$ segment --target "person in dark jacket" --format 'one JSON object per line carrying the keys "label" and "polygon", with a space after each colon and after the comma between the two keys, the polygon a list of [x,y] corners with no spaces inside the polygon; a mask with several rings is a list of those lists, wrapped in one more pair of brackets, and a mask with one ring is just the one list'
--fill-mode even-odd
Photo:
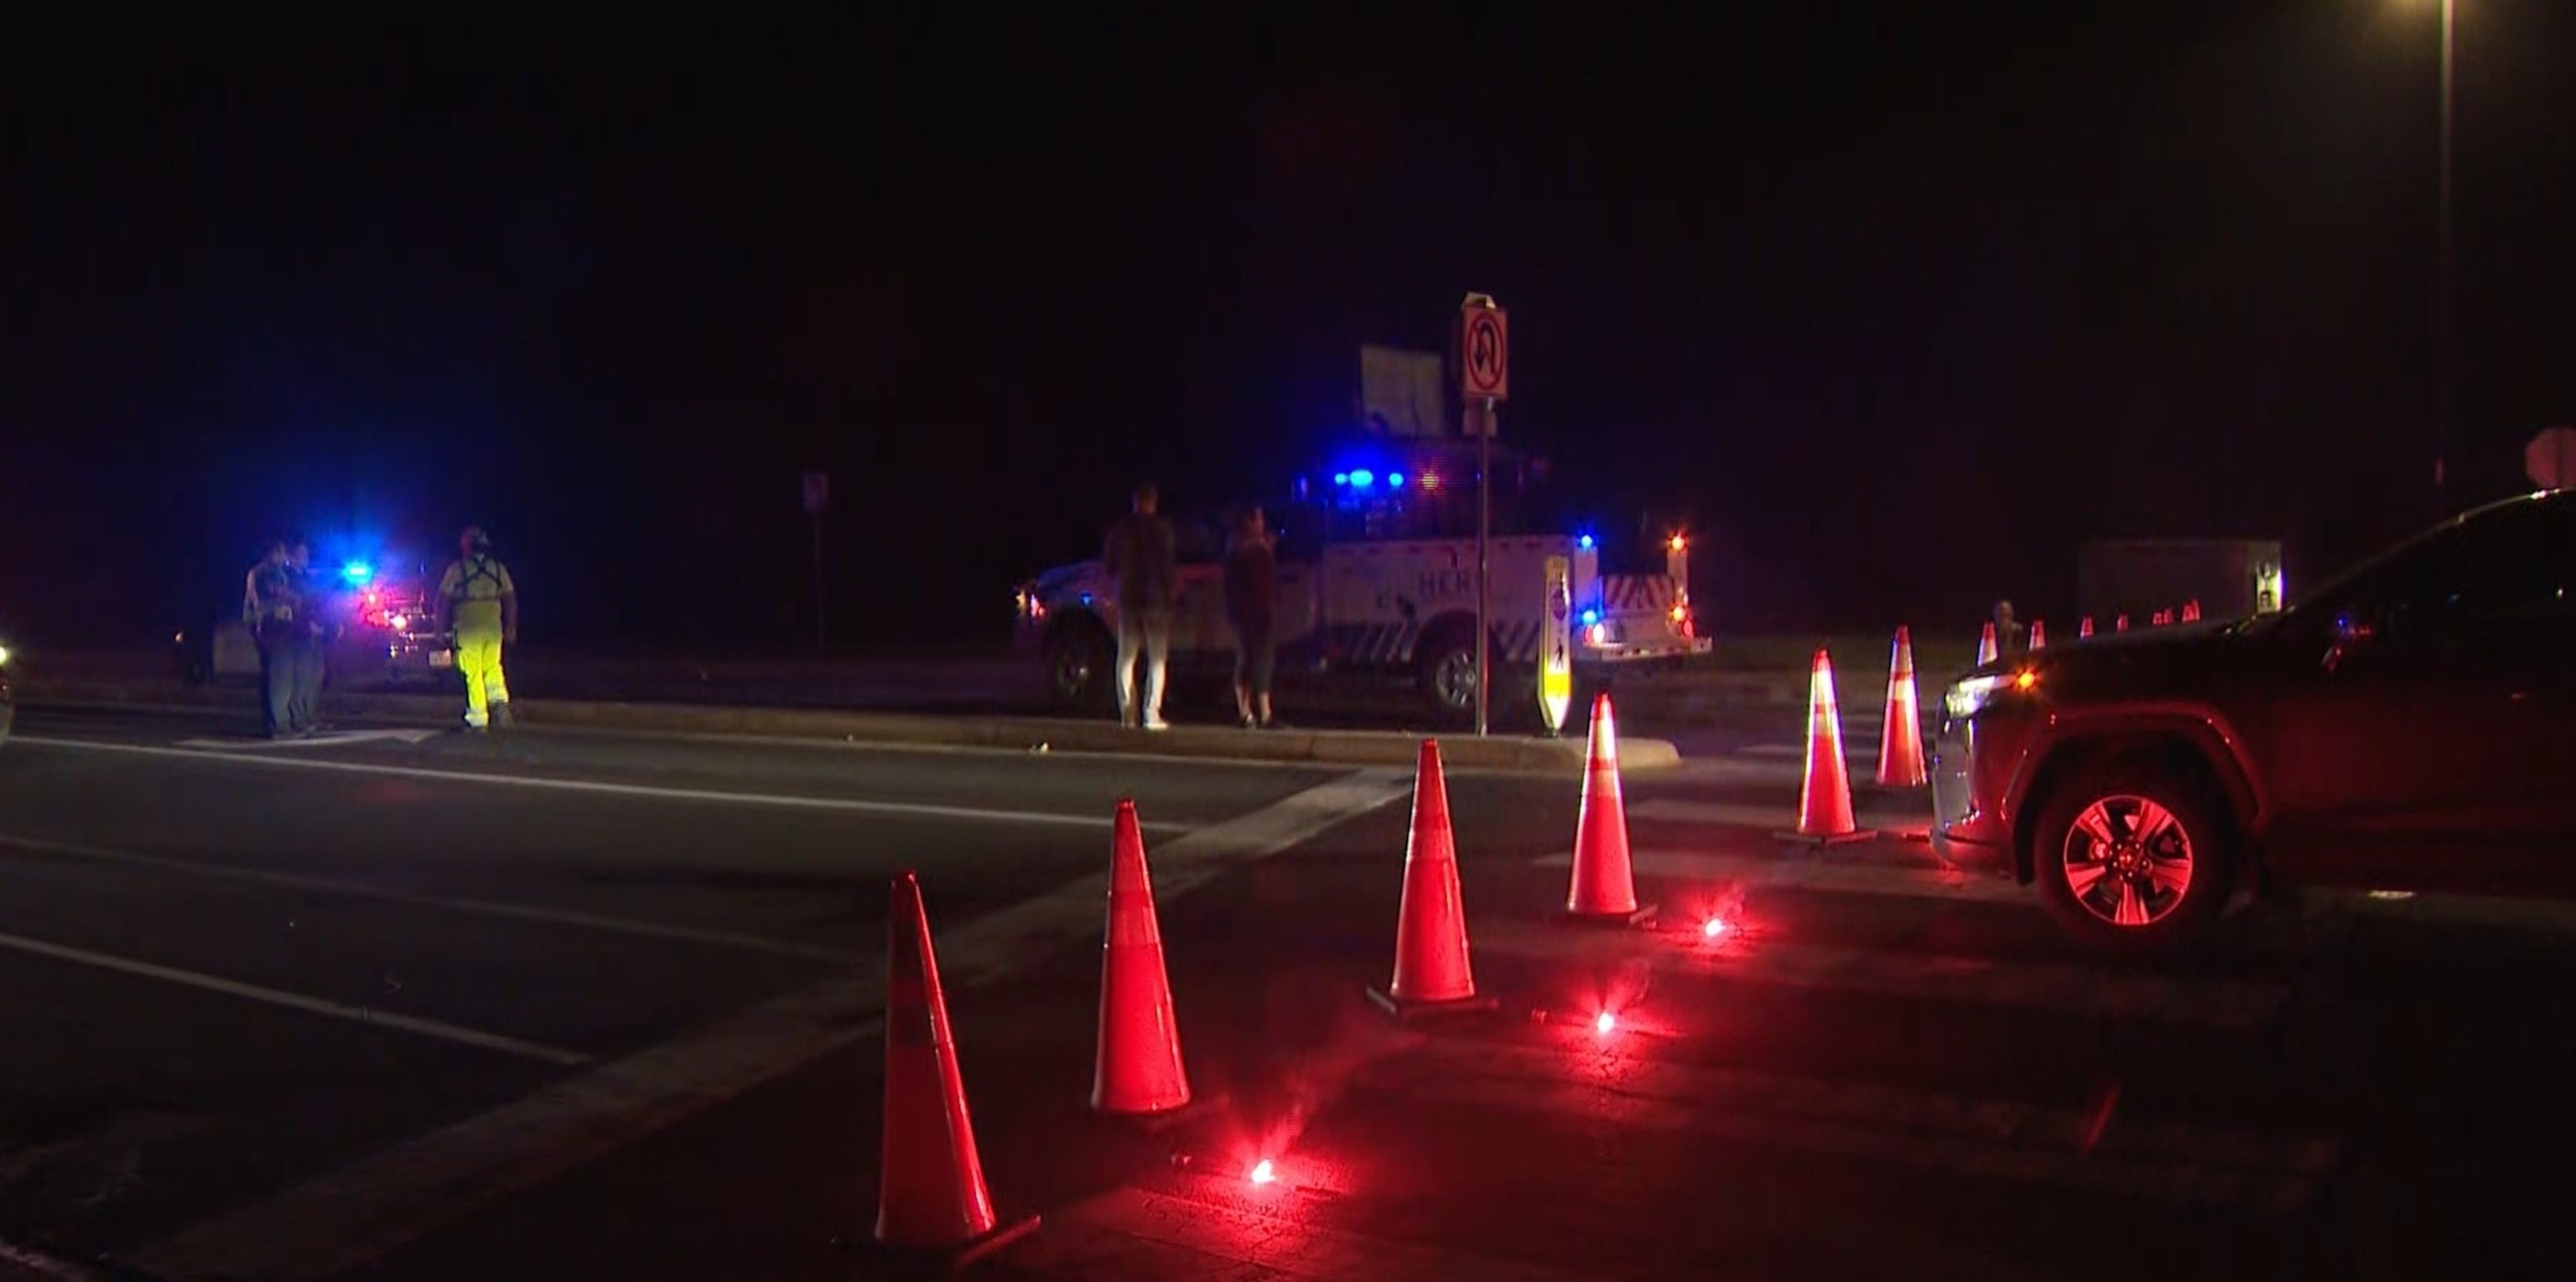
{"label": "person in dark jacket", "polygon": [[[1116,685],[1122,724],[1158,731],[1167,728],[1161,709],[1178,586],[1177,552],[1173,527],[1158,514],[1159,492],[1151,481],[1140,483],[1132,495],[1132,511],[1113,525],[1103,546],[1102,565],[1115,584],[1118,647]],[[1141,698],[1135,671],[1141,656],[1145,669]]]}
{"label": "person in dark jacket", "polygon": [[272,539],[262,559],[246,573],[242,612],[257,647],[260,669],[262,733],[271,739],[291,737],[295,725],[296,669],[289,650],[296,643],[302,605],[295,590],[297,577],[290,563],[288,539]]}
{"label": "person in dark jacket", "polygon": [[1234,684],[1241,726],[1249,728],[1274,726],[1271,689],[1275,660],[1276,552],[1262,510],[1256,505],[1241,516],[1224,571],[1225,605],[1238,644]]}

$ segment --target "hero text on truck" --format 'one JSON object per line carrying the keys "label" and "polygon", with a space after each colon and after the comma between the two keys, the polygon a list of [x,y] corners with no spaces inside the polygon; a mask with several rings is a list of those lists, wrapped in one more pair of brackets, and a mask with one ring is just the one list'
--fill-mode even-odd
{"label": "hero text on truck", "polygon": [[[1475,448],[1454,442],[1380,440],[1344,456],[1331,471],[1300,480],[1288,502],[1265,504],[1277,542],[1277,632],[1280,668],[1355,680],[1405,679],[1440,720],[1472,720],[1476,696],[1477,512]],[[1535,708],[1534,680],[1544,621],[1545,560],[1568,558],[1574,667],[1577,681],[1708,652],[1688,599],[1685,536],[1666,535],[1660,569],[1644,573],[1603,573],[1597,538],[1572,527],[1541,533],[1531,490],[1531,459],[1498,447],[1490,545],[1490,660],[1497,686],[1490,704],[1498,718],[1523,702]],[[1103,710],[1114,705],[1114,593],[1096,558],[1056,567],[1019,586],[1016,630],[1022,651],[1041,659],[1050,696],[1066,709]],[[1172,674],[1178,681],[1230,672],[1234,642],[1224,612],[1222,573],[1226,520],[1174,517],[1182,580],[1171,645]]]}

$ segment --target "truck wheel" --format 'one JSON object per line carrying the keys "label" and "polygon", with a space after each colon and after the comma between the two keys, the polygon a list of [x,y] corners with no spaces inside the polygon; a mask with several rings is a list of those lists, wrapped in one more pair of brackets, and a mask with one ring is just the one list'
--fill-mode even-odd
{"label": "truck wheel", "polygon": [[1053,630],[1043,650],[1048,695],[1057,706],[1069,711],[1096,712],[1114,708],[1115,697],[1112,682],[1116,647],[1103,628],[1091,623],[1068,623]]}
{"label": "truck wheel", "polygon": [[2033,871],[2044,901],[2063,926],[2088,944],[2129,953],[2175,950],[2206,932],[2228,902],[2237,868],[2236,834],[2228,811],[2199,780],[2168,766],[2149,762],[2113,763],[2088,770],[2055,790],[2039,811],[2033,834]]}
{"label": "truck wheel", "polygon": [[1443,633],[1427,642],[1418,657],[1417,685],[1428,709],[1435,718],[1452,725],[1471,724],[1474,717],[1477,680],[1475,647],[1472,631]]}

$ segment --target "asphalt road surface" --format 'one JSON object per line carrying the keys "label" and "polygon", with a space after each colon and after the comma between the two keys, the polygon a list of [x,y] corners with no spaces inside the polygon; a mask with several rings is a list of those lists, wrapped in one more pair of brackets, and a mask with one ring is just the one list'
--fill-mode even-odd
{"label": "asphalt road surface", "polygon": [[[392,728],[273,748],[219,719],[29,711],[0,755],[0,1277],[827,1279],[865,1275],[877,1184],[887,879],[920,870],[986,1171],[1004,1214],[1041,1213],[1042,1228],[985,1267],[1015,1278],[2562,1277],[2570,1254],[2568,1065],[2576,1063],[2576,936],[2556,909],[2362,900],[2241,919],[2205,958],[2153,968],[2077,954],[2011,888],[1951,878],[1906,838],[1921,800],[1863,795],[1863,819],[1900,835],[1820,853],[1782,847],[1797,763],[1759,743],[1626,786],[1642,891],[1674,930],[1608,932],[1557,927],[1579,780],[1452,774],[1476,979],[1493,1012],[1399,1025],[1362,999],[1387,978],[1407,834],[1410,772],[532,734],[482,740]],[[1197,1111],[1157,1132],[1088,1113],[1110,814],[1130,795],[1143,813]]]}

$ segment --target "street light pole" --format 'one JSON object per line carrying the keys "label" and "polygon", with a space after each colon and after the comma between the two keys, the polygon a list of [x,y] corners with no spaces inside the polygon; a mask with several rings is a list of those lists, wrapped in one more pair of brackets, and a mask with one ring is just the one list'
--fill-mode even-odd
{"label": "street light pole", "polygon": [[2434,434],[2434,482],[2437,520],[2448,515],[2447,466],[2452,370],[2452,334],[2454,318],[2453,249],[2454,236],[2453,187],[2454,39],[2455,0],[2441,0],[2440,99],[2436,306],[2435,327],[2436,362],[2433,424]]}

